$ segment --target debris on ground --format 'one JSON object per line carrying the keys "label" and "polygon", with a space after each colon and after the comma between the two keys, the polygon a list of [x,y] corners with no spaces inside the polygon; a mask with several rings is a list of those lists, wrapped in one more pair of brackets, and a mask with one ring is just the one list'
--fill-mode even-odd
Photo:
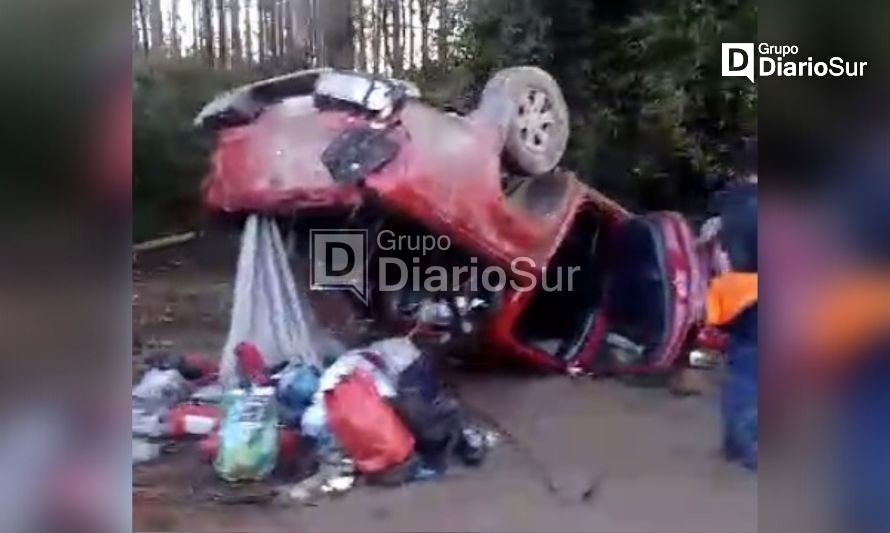
{"label": "debris on ground", "polygon": [[[361,482],[371,485],[392,486],[443,479],[453,458],[465,466],[478,467],[500,438],[498,433],[468,421],[456,399],[446,394],[429,358],[407,336],[381,340],[359,349],[345,351],[324,369],[298,357],[271,366],[258,345],[244,340],[235,346],[236,386],[226,386],[216,366],[197,356],[184,357],[167,352],[147,357],[149,368],[134,388],[133,465],[153,469],[169,455],[165,443],[175,442],[195,450],[198,462],[207,465],[223,484],[251,486],[257,482],[276,483],[281,501],[309,505],[323,497],[345,493]],[[205,497],[217,501],[243,501],[235,491],[219,488],[206,490]]]}
{"label": "debris on ground", "polygon": [[277,486],[282,500],[309,503],[321,496],[345,493],[360,483],[394,486],[443,478],[452,460],[474,468],[482,463],[496,440],[491,432],[469,421],[457,400],[446,393],[434,369],[432,358],[407,337],[386,338],[356,349],[347,349],[316,325],[314,315],[298,294],[278,226],[270,218],[253,216],[246,221],[236,275],[230,330],[218,362],[194,354],[180,355],[167,346],[146,358],[148,369],[133,391],[134,456],[143,464],[167,455],[163,442],[177,442],[194,450],[195,462],[223,485],[209,492],[225,494],[225,501],[241,501],[229,488],[240,486]]}
{"label": "debris on ground", "polygon": [[132,438],[132,458],[133,464],[139,464],[151,461],[160,456],[161,450],[161,445],[158,443],[153,443],[144,439]]}
{"label": "debris on ground", "polygon": [[134,435],[145,437],[161,437],[167,432],[166,418],[170,409],[188,397],[188,390],[187,383],[178,370],[174,369],[151,368],[134,388],[132,392],[132,430]]}
{"label": "debris on ground", "polygon": [[208,435],[219,428],[221,417],[220,407],[210,405],[188,404],[182,404],[171,409],[168,415],[168,435],[174,438],[183,437],[189,435]]}
{"label": "debris on ground", "polygon": [[190,398],[193,403],[200,405],[217,405],[221,404],[224,393],[224,389],[220,383],[212,383],[199,388],[192,394]]}
{"label": "debris on ground", "polygon": [[287,497],[296,502],[304,504],[310,503],[322,495],[342,494],[348,491],[355,485],[355,467],[352,461],[341,454],[329,454],[323,457],[318,469],[315,473],[305,478],[286,490]]}

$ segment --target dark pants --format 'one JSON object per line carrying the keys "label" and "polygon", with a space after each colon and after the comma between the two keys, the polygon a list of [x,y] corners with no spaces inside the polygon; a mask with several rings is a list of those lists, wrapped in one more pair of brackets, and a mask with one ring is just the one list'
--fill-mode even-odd
{"label": "dark pants", "polygon": [[748,469],[756,470],[758,457],[758,388],[756,359],[757,355],[757,343],[736,341],[730,343],[729,354],[729,361],[722,389],[721,407],[723,434],[723,452],[729,460],[738,461]]}

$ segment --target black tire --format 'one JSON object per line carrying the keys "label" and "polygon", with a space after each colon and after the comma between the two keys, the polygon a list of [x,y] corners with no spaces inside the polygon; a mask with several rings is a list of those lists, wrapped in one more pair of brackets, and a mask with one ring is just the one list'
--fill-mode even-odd
{"label": "black tire", "polygon": [[558,164],[566,149],[570,129],[568,108],[561,90],[556,80],[545,71],[537,67],[523,66],[510,68],[499,71],[489,80],[482,94],[483,101],[487,98],[509,98],[515,107],[513,115],[507,128],[504,149],[509,163],[519,172],[535,176],[551,172]]}

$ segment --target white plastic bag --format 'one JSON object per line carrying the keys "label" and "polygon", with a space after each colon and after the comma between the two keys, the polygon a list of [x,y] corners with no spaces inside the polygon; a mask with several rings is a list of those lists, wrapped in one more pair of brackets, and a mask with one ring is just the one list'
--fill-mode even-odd
{"label": "white plastic bag", "polygon": [[313,338],[316,325],[307,305],[300,299],[279,230],[273,218],[251,215],[247,220],[243,231],[237,269],[230,328],[222,355],[219,380],[227,387],[235,386],[237,382],[237,368],[234,348],[239,342],[248,341],[257,346],[263,355],[267,367],[286,361],[298,360],[310,365],[319,366],[319,359]]}
{"label": "white plastic bag", "polygon": [[148,370],[137,385],[132,389],[132,431],[133,435],[148,437],[158,437],[164,435],[167,431],[167,424],[165,418],[169,409],[186,400],[189,394],[189,387],[187,382],[176,369],[157,369],[153,368]]}
{"label": "white plastic bag", "polygon": [[369,347],[370,350],[379,354],[386,365],[390,378],[394,380],[415,361],[421,356],[421,352],[409,337],[395,337],[382,340],[372,343]]}

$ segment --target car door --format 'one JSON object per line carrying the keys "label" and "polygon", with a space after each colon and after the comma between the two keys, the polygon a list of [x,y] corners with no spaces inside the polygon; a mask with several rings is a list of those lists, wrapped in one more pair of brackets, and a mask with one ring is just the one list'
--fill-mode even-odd
{"label": "car door", "polygon": [[619,225],[611,236],[604,284],[603,311],[598,329],[601,339],[591,366],[621,373],[654,373],[670,368],[682,349],[692,329],[702,317],[704,286],[695,252],[692,230],[680,214],[669,212],[656,213],[632,217]]}

